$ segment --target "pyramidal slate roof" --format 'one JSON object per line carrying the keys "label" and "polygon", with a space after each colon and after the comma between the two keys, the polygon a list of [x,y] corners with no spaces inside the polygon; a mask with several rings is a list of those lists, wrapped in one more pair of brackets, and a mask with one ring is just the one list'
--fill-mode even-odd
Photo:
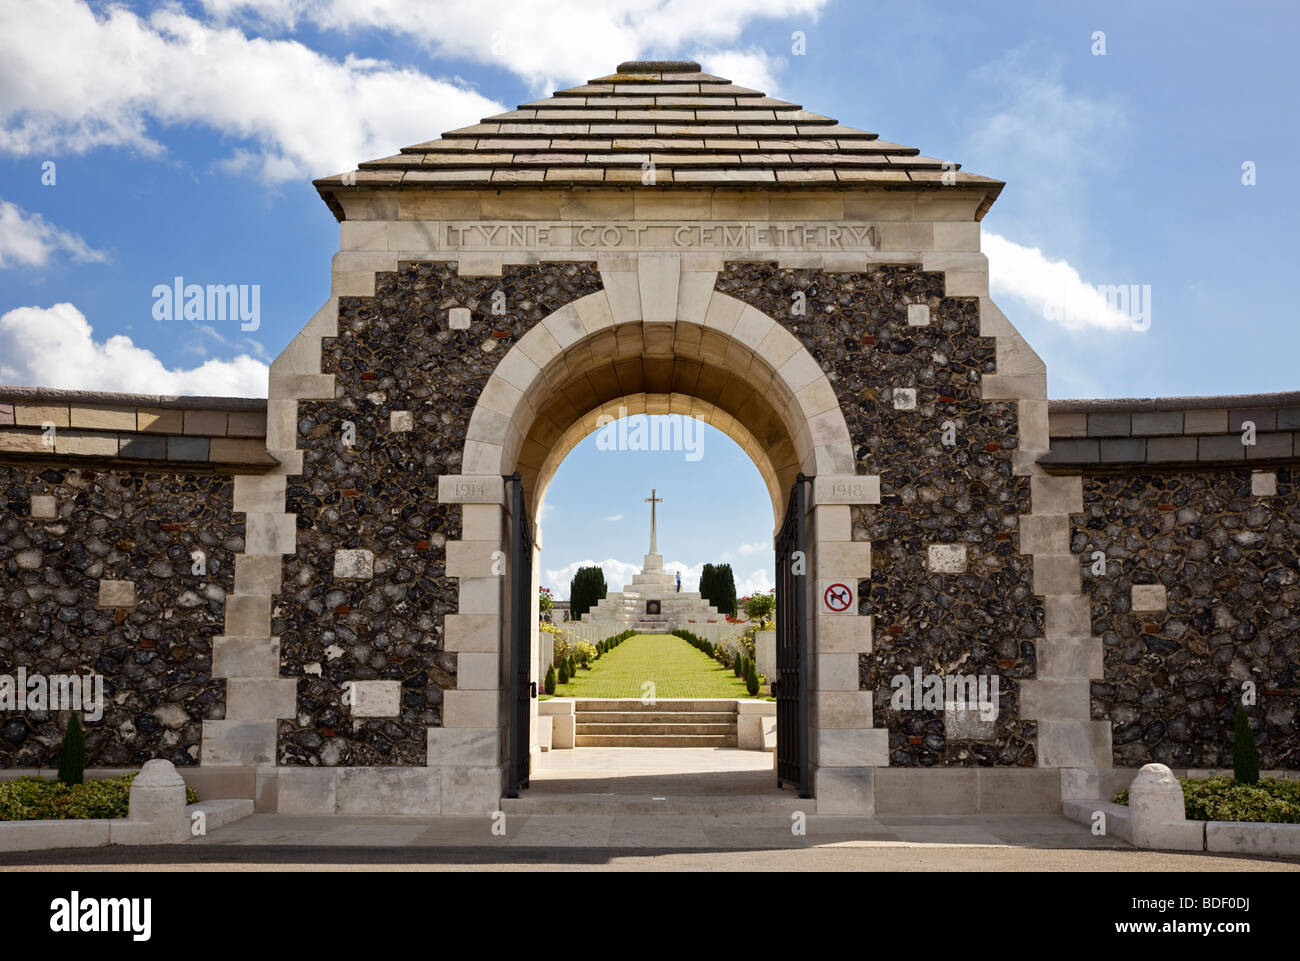
{"label": "pyramidal slate roof", "polygon": [[[333,195],[352,189],[398,188],[641,187],[652,168],[655,187],[818,188],[939,188],[945,173],[944,162],[787,102],[702,72],[699,64],[687,61],[637,61],[620,64],[617,72],[442,135],[439,139],[403,148],[398,155],[362,163],[356,171],[313,182],[340,221],[344,213]],[[1004,186],[1003,182],[963,172],[956,163],[948,168],[950,182],[987,189],[984,211]]]}

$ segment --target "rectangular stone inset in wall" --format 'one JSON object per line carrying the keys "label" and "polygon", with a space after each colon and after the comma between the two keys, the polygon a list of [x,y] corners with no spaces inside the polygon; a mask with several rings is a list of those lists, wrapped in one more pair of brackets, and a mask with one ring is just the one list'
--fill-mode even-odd
{"label": "rectangular stone inset in wall", "polygon": [[1133,612],[1159,612],[1167,609],[1167,593],[1166,588],[1162,583],[1153,585],[1132,585],[1132,608]]}
{"label": "rectangular stone inset in wall", "polygon": [[100,580],[97,607],[103,609],[110,609],[115,608],[130,609],[135,607],[137,602],[135,585],[133,581],[111,580]]}
{"label": "rectangular stone inset in wall", "polygon": [[945,701],[944,714],[944,732],[947,739],[954,740],[969,740],[992,741],[997,740],[997,721],[996,717],[985,720],[978,705],[972,705],[957,701]]}
{"label": "rectangular stone inset in wall", "polygon": [[350,682],[351,687],[350,712],[353,717],[394,717],[400,714],[401,682],[394,680],[355,680]]}
{"label": "rectangular stone inset in wall", "polygon": [[358,549],[353,550],[343,549],[335,551],[334,577],[341,579],[372,579],[374,570],[374,555],[370,550]]}
{"label": "rectangular stone inset in wall", "polygon": [[967,556],[967,544],[935,544],[928,547],[928,566],[930,571],[937,573],[965,573],[968,565]]}

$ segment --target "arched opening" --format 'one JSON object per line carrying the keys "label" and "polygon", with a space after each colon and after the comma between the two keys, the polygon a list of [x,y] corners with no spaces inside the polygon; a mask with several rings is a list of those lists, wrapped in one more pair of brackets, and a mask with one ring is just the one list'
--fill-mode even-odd
{"label": "arched opening", "polygon": [[[520,692],[542,680],[535,600],[527,622],[533,634],[522,641],[520,609],[537,595],[537,512],[558,467],[577,444],[607,420],[639,414],[676,414],[699,419],[729,436],[756,465],[771,502],[773,536],[782,525],[796,480],[805,474],[852,474],[854,461],[847,427],[833,390],[821,368],[796,337],[764,313],[714,291],[702,317],[650,324],[637,317],[621,323],[604,289],[562,309],[528,332],[502,359],[481,395],[470,421],[462,469],[468,474],[519,475],[514,514],[526,518],[527,538],[515,541],[516,550],[527,550],[531,582],[513,590],[514,640],[503,639],[503,686],[512,685],[510,735],[516,739],[512,757],[521,758],[519,717],[539,709]],[[808,696],[804,694],[800,738],[806,738]],[[803,614],[798,630],[806,640],[812,632],[809,619]],[[806,795],[808,755],[805,740],[801,789]],[[526,784],[528,770],[515,764],[516,776]],[[769,769],[766,779],[776,795],[777,778]],[[526,674],[522,664],[531,649],[531,666]],[[800,594],[806,591],[809,578],[800,578]]]}

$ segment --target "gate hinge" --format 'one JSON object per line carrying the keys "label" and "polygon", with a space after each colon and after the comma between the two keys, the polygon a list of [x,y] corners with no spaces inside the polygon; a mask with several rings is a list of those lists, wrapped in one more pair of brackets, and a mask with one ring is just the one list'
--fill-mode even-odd
{"label": "gate hinge", "polygon": [[537,682],[533,681],[530,684],[530,697],[535,700],[538,696],[538,687]]}

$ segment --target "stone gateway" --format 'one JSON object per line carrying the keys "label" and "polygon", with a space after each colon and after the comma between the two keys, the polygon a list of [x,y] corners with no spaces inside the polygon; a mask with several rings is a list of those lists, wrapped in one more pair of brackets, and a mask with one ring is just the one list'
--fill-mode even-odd
{"label": "stone gateway", "polygon": [[[515,726],[538,714],[511,702],[521,680],[540,679],[535,636],[522,664],[511,626],[538,621],[511,601],[538,591],[514,548],[564,456],[611,416],[679,413],[726,431],[754,460],[771,496],[774,532],[793,519],[805,537],[779,610],[807,646],[799,732],[818,813],[1046,812],[1124,784],[1147,761],[1189,770],[1230,764],[1232,713],[1245,697],[1264,768],[1300,768],[1300,589],[1297,558],[1300,395],[1048,403],[1045,366],[990,299],[979,224],[1004,185],[681,63],[624,63],[612,74],[315,183],[341,227],[329,298],[272,365],[267,402],[7,388],[0,391],[0,674],[102,674],[107,694],[102,718],[86,728],[90,765],[110,769],[166,757],[207,797],[256,797],[259,810],[292,813],[488,814],[514,789]],[[0,763],[13,770],[53,767],[63,728],[54,712],[3,712]],[[978,712],[932,697],[893,698],[897,676],[975,690]],[[653,543],[644,566],[664,618],[693,597],[676,593]]]}

